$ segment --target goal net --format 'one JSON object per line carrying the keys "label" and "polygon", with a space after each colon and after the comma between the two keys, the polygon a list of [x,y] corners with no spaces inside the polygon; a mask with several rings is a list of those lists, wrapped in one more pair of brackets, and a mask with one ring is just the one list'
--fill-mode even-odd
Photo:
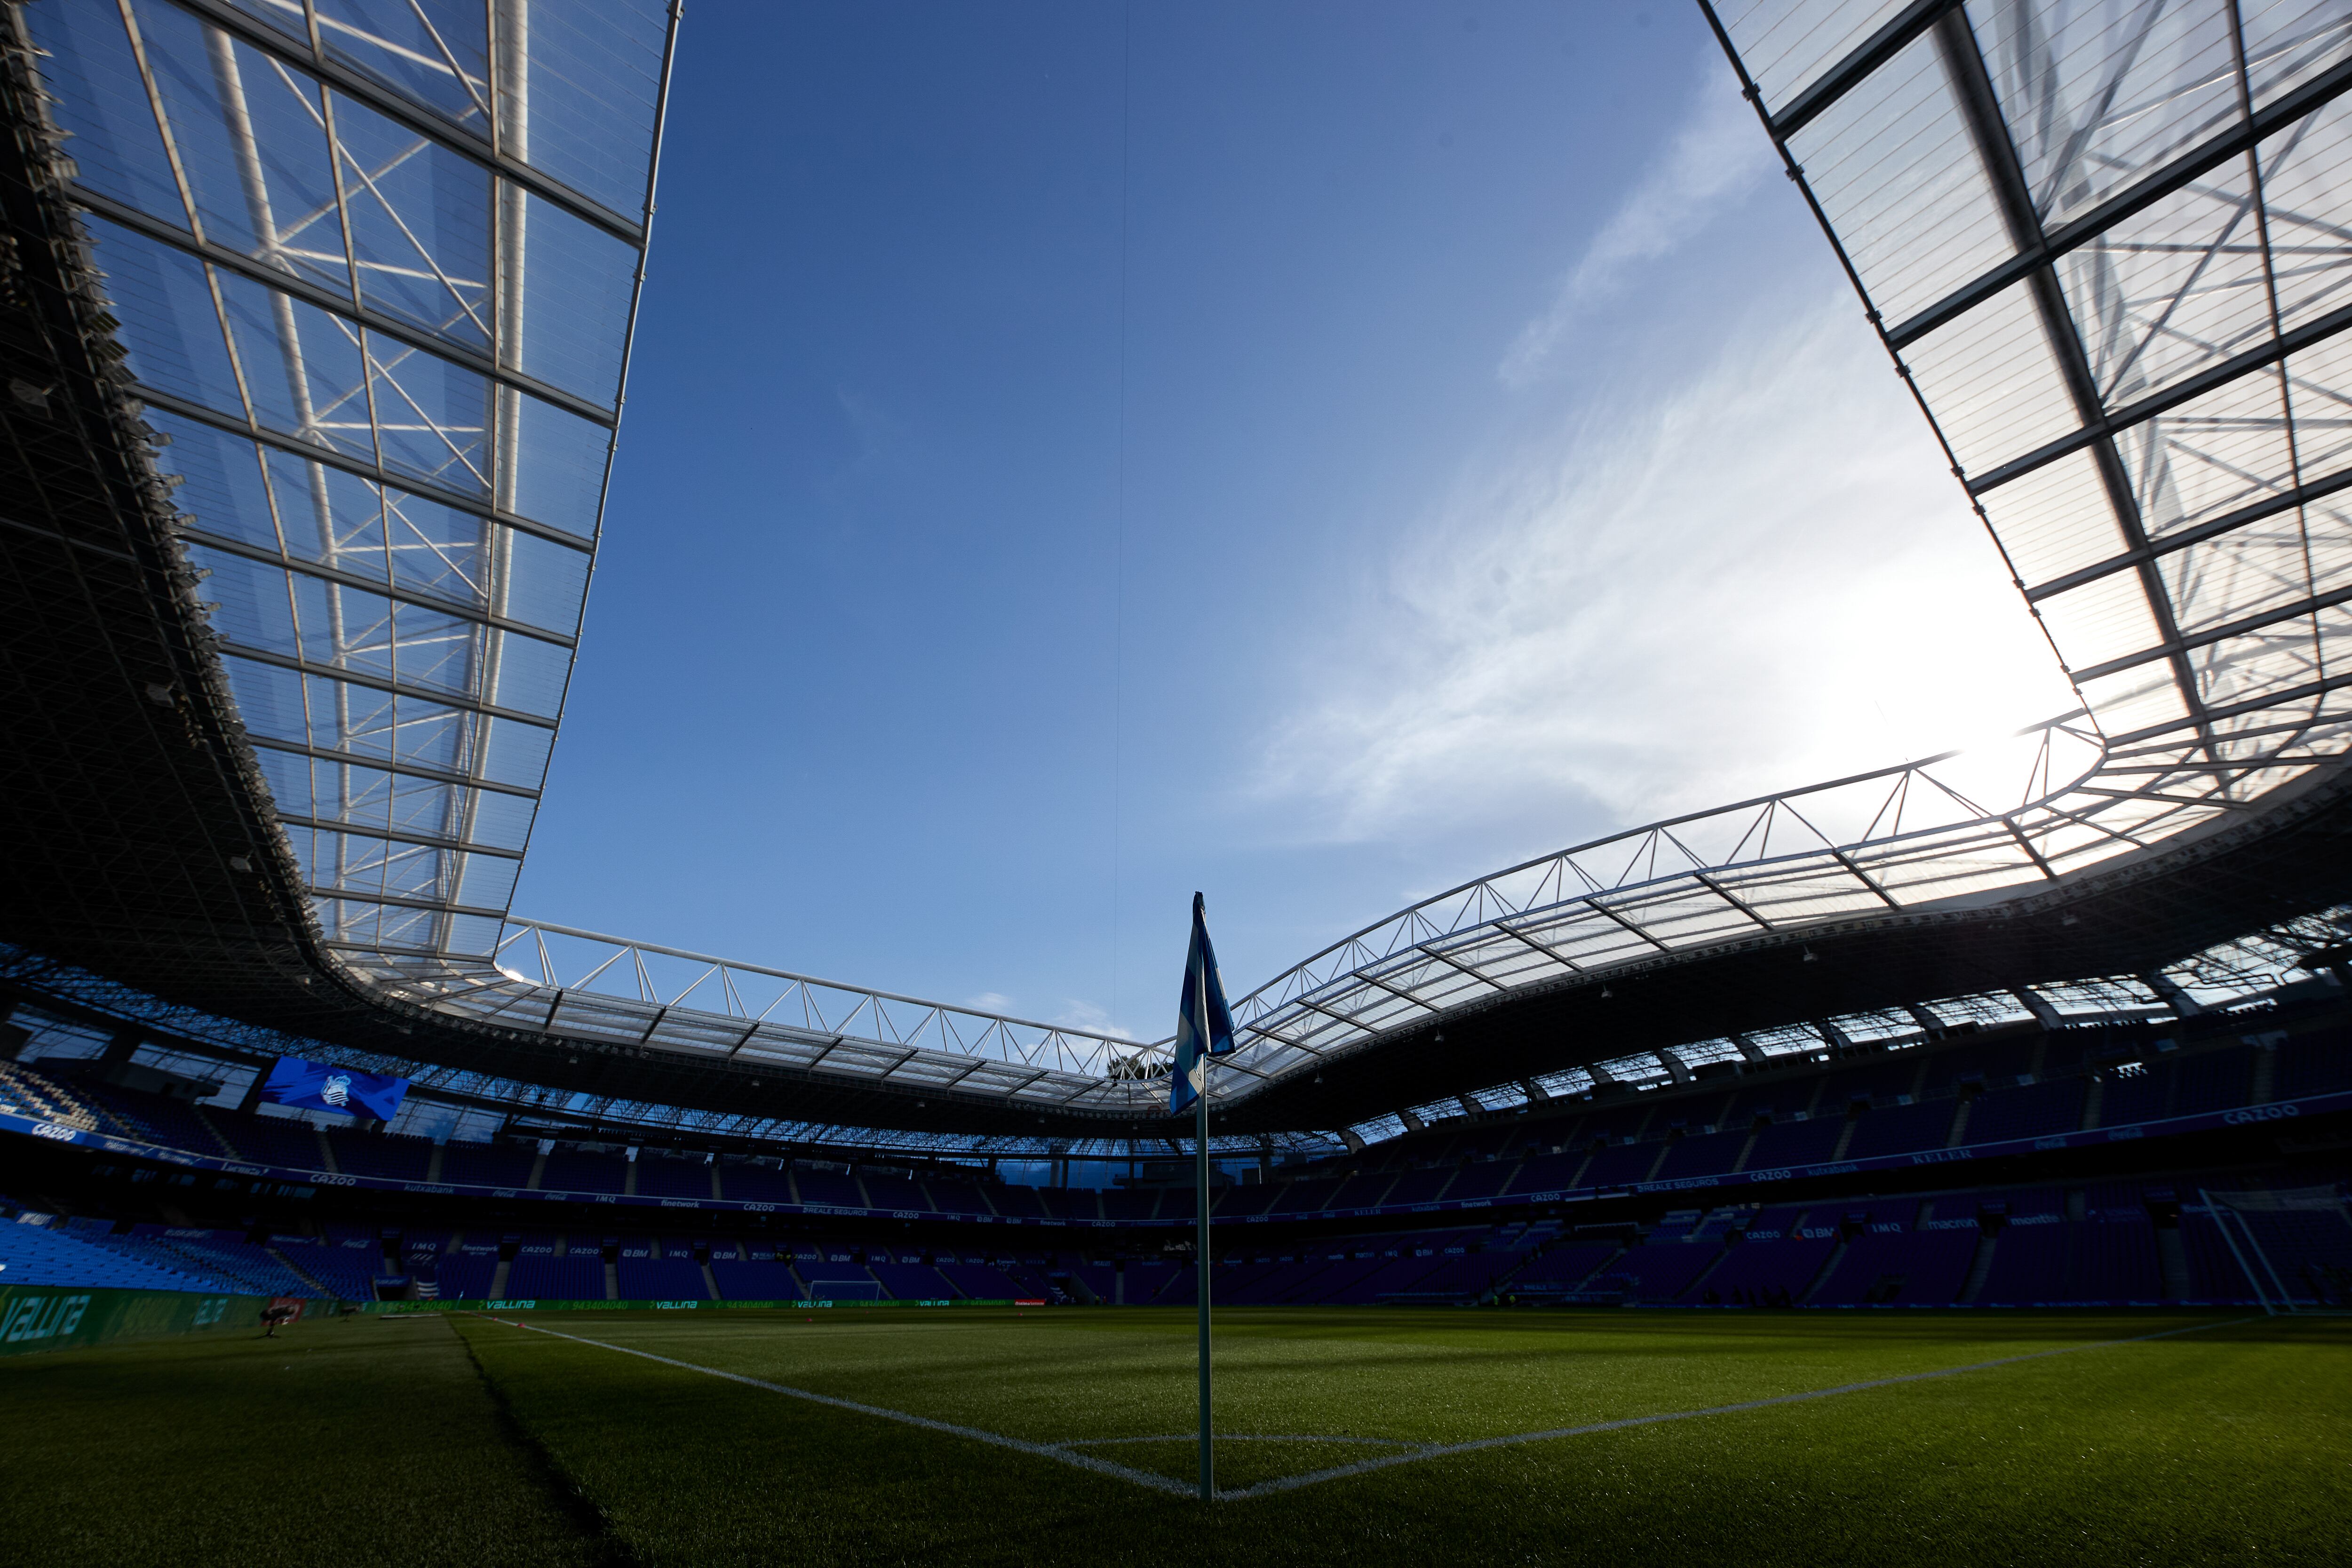
{"label": "goal net", "polygon": [[2352,1215],[2343,1191],[2332,1184],[2282,1191],[2200,1192],[2202,1201],[2259,1302],[2268,1313],[2352,1310]]}

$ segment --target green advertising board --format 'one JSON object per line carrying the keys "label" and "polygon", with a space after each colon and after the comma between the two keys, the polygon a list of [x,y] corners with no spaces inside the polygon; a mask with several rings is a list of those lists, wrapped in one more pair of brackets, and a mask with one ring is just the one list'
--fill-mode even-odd
{"label": "green advertising board", "polygon": [[212,1330],[256,1328],[268,1299],[244,1295],[147,1291],[76,1287],[27,1285],[0,1287],[0,1354],[13,1354]]}
{"label": "green advertising board", "polygon": [[382,1314],[446,1311],[597,1311],[790,1310],[873,1308],[1012,1307],[1024,1304],[1012,1300],[603,1300],[542,1299],[388,1301],[361,1304],[362,1311]]}

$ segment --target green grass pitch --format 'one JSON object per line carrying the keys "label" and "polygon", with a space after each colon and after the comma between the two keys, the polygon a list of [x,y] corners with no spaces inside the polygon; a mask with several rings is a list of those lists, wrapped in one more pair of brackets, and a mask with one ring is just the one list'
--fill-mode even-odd
{"label": "green grass pitch", "polygon": [[1532,1312],[1237,1310],[1219,1315],[1219,1502],[1181,1495],[1193,1479],[1192,1316],[1178,1310],[886,1310],[540,1315],[501,1316],[315,1322],[277,1342],[226,1336],[20,1357],[0,1364],[0,1534],[12,1562],[184,1563],[2341,1563],[2352,1560],[2352,1322],[2074,1314]]}

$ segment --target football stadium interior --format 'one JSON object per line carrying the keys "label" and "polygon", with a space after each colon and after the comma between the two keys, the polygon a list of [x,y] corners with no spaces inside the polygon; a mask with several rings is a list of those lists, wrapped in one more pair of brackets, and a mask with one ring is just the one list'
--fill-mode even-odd
{"label": "football stadium interior", "polygon": [[[573,667],[644,275],[673,49],[717,47],[661,0],[14,0],[0,7],[0,1336],[10,1392],[6,1529],[31,1561],[1250,1561],[1728,1555],[1768,1562],[2013,1561],[2344,1561],[2352,1283],[2352,6],[2338,0],[1700,0],[1756,124],[1809,210],[2080,697],[2078,708],[2002,741],[1633,828],[1470,880],[1350,933],[1233,1001],[1236,1048],[1211,1074],[1206,1227],[1189,1117],[1169,1114],[1171,1047],[522,918],[510,908]],[[1192,1318],[1204,1285],[1219,1311],[1218,1499],[1203,1524],[1192,1489]]]}

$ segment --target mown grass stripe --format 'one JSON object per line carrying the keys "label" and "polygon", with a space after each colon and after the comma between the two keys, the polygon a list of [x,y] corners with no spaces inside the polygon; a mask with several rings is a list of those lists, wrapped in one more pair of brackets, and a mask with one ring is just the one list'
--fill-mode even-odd
{"label": "mown grass stripe", "polygon": [[812,1403],[835,1407],[1039,1457],[1178,1496],[1193,1497],[1195,1487],[1162,1476],[1077,1453],[992,1432],[804,1390],[749,1376],[524,1322],[479,1314],[494,1321],[589,1346],[608,1350]]}
{"label": "mown grass stripe", "polygon": [[1652,1414],[1581,1426],[1490,1437],[1428,1447],[1408,1454],[1380,1456],[1328,1469],[1276,1479],[1218,1496],[1224,1500],[1263,1496],[1396,1466],[1484,1450],[1808,1402],[1904,1384],[1945,1378],[2041,1359],[2176,1336],[2257,1321],[2247,1317],[2084,1344],[2062,1347],[1943,1369],[1879,1378],[1826,1388],[1692,1410]]}
{"label": "mown grass stripe", "polygon": [[[1906,1384],[1952,1377],[2048,1358],[2175,1337],[2261,1321],[2251,1315],[2143,1334],[2065,1346],[1969,1363],[1702,1408],[1653,1414],[1441,1445],[1396,1445],[1409,1449],[1215,1493],[1216,1501],[1246,1500],[1391,1468],[1469,1453],[1810,1402]],[[1049,1445],[793,1387],[515,1320],[476,1313],[494,1322],[617,1352],[791,1397],[1024,1453],[1177,1497],[1194,1498],[1197,1489],[1187,1482],[1073,1451],[1076,1447],[1155,1441],[1190,1441],[1192,1433],[1163,1438],[1076,1439],[1062,1445]],[[1256,1438],[1238,1434],[1219,1441],[1318,1441],[1343,1444],[1391,1442],[1341,1436]]]}

